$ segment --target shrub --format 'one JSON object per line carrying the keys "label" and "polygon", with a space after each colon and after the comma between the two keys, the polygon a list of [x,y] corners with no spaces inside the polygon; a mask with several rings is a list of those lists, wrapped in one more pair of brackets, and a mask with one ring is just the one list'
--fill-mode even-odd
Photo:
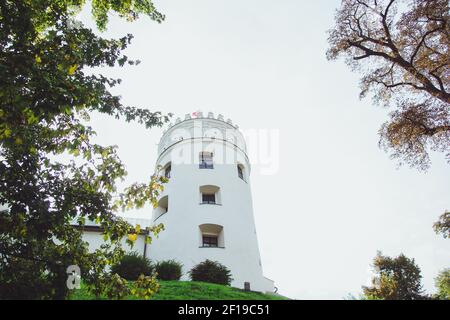
{"label": "shrub", "polygon": [[151,263],[150,260],[140,255],[136,252],[131,252],[131,253],[124,255],[120,262],[112,266],[111,271],[112,273],[116,273],[126,280],[136,281],[142,273],[145,276],[149,276],[153,274],[154,268]]}
{"label": "shrub", "polygon": [[212,261],[208,259],[198,264],[191,269],[189,273],[192,281],[199,281],[220,284],[226,285],[230,285],[232,279],[230,270],[225,266],[216,261]]}
{"label": "shrub", "polygon": [[155,266],[155,270],[157,273],[157,278],[161,280],[179,280],[182,274],[182,264],[174,260],[166,260],[158,262]]}

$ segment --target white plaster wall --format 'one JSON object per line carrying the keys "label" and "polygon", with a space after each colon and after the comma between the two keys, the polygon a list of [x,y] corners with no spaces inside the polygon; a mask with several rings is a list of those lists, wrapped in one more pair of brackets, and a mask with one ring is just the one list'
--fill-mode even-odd
{"label": "white plaster wall", "polygon": [[[105,243],[103,239],[103,235],[101,232],[93,231],[84,231],[82,237],[83,241],[89,242],[89,250],[92,252],[100,248],[101,245]],[[143,256],[145,244],[145,239],[144,235],[138,235],[137,239],[134,244],[132,248],[127,244],[125,238],[122,239],[121,243],[124,250],[128,253],[134,251]],[[147,250],[151,246],[147,245]]]}
{"label": "white plaster wall", "polygon": [[[273,282],[263,276],[253,214],[251,190],[249,178],[250,166],[245,153],[245,141],[241,139],[240,146],[223,139],[201,139],[205,131],[200,131],[201,136],[190,137],[185,135],[182,140],[172,140],[167,136],[178,130],[176,125],[163,136],[161,140],[165,148],[160,148],[161,154],[157,164],[164,166],[171,160],[172,169],[170,181],[165,185],[165,191],[161,196],[169,195],[168,212],[156,219],[155,223],[163,223],[165,228],[147,249],[148,258],[155,261],[170,259],[175,259],[184,264],[184,279],[188,279],[187,273],[194,265],[207,259],[216,260],[228,267],[231,271],[234,279],[232,286],[240,288],[244,288],[244,282],[250,282],[252,291],[273,292]],[[223,232],[224,248],[200,248],[199,225],[206,223],[217,224],[223,226]],[[220,187],[221,199],[221,205],[199,204],[199,187],[203,185],[214,185]],[[206,140],[210,143],[208,151],[214,151],[214,169],[200,169],[198,163],[198,153],[203,149],[202,145]],[[231,128],[229,124],[217,120],[205,119],[208,123],[207,131],[212,132],[215,125],[218,131]],[[191,149],[193,162],[178,163],[180,149],[185,153]],[[183,127],[186,132],[194,132],[190,126],[198,125],[199,119],[181,122],[178,126]],[[238,177],[237,166],[238,162],[245,166],[246,182]],[[230,161],[220,164],[219,156],[225,153]],[[238,130],[234,129],[235,136],[242,137]]]}

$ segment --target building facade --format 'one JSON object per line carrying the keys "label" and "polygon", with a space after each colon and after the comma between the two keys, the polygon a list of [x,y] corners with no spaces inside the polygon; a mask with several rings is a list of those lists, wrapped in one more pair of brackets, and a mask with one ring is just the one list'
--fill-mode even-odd
{"label": "building facade", "polygon": [[154,261],[176,259],[184,265],[184,278],[188,277],[187,273],[194,265],[207,259],[217,261],[228,267],[231,271],[233,279],[232,286],[240,288],[248,287],[252,290],[264,292],[274,292],[274,282],[264,277],[260,257],[253,214],[250,175],[251,168],[243,135],[230,120],[225,121],[220,114],[217,118],[211,113],[204,115],[200,112],[186,115],[184,120],[179,119],[165,131],[160,141],[158,149],[157,170],[169,179],[159,200],[158,207],[154,209],[152,219],[154,224],[163,223],[165,228],[147,249],[147,257]]}

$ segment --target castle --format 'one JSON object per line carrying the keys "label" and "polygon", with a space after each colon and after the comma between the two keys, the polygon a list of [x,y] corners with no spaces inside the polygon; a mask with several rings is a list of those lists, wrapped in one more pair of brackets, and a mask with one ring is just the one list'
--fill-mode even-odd
{"label": "castle", "polygon": [[[126,219],[133,224],[139,223],[143,227],[153,224],[164,223],[165,229],[152,242],[150,246],[145,245],[144,237],[139,237],[133,250],[138,251],[153,261],[175,259],[183,264],[184,280],[188,280],[186,274],[194,265],[207,259],[217,261],[230,268],[233,279],[231,286],[265,292],[274,292],[274,282],[263,275],[253,214],[250,175],[251,166],[247,154],[246,144],[242,134],[229,118],[226,122],[221,114],[217,118],[210,112],[205,116],[201,111],[185,115],[184,120],[178,119],[165,130],[158,146],[157,171],[169,179],[165,185],[157,206],[153,211],[152,219]],[[101,230],[94,225],[86,225],[84,231],[83,238],[89,242],[91,248],[97,247],[102,243]]]}

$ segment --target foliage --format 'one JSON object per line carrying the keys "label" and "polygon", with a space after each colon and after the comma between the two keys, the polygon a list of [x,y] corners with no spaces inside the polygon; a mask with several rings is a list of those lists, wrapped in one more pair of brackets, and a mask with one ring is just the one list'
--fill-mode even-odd
{"label": "foliage", "polygon": [[154,268],[149,259],[140,255],[136,252],[130,252],[132,253],[125,254],[119,262],[115,264],[111,267],[111,273],[116,273],[121,277],[127,280],[137,280],[141,274],[142,275],[149,276],[153,274]]}
{"label": "foliage", "polygon": [[364,297],[371,300],[412,300],[425,299],[426,297],[422,295],[421,274],[420,268],[415,264],[414,259],[410,259],[402,254],[394,258],[384,256],[379,251],[373,262],[374,276],[372,280],[372,286],[368,287],[363,286]]}
{"label": "foliage", "polygon": [[159,290],[160,286],[156,279],[156,275],[148,276],[144,276],[142,273],[138,278],[136,282],[134,283],[134,287],[135,288],[131,289],[131,294],[132,294],[138,297],[138,298],[147,300],[149,299]]}
{"label": "foliage", "polygon": [[216,261],[212,261],[208,259],[198,264],[191,269],[189,273],[192,281],[199,281],[219,284],[226,285],[230,285],[233,279],[230,270],[225,266]]}
{"label": "foliage", "polygon": [[437,234],[441,234],[444,238],[446,238],[450,237],[450,211],[449,213],[448,211],[441,215],[439,219],[433,226],[434,229]]}
{"label": "foliage", "polygon": [[125,279],[121,278],[118,274],[114,273],[112,273],[108,275],[107,279],[106,294],[109,299],[124,299],[126,296],[130,294],[130,291],[127,285],[127,283]]}
{"label": "foliage", "polygon": [[[160,288],[150,300],[286,300],[287,298],[279,295],[267,294],[251,291],[246,291],[228,286],[201,282],[183,281],[168,281],[160,280],[159,282]],[[86,284],[82,283],[80,289],[73,291],[70,296],[70,300],[83,300],[106,299],[108,298],[104,295],[98,298],[92,295]],[[123,299],[130,300],[137,300],[142,298],[130,293],[130,294]],[[128,284],[132,288],[133,284]]]}
{"label": "foliage", "polygon": [[445,0],[344,0],[334,19],[336,23],[329,35],[329,49],[327,53],[329,60],[344,56],[348,65],[362,74],[361,83],[361,98],[372,92],[376,103],[395,106],[395,110],[391,114],[391,119],[380,128],[380,145],[391,152],[392,157],[420,169],[427,169],[430,164],[428,150],[446,152],[450,162],[450,69],[448,52],[450,48],[449,2]]}
{"label": "foliage", "polygon": [[437,294],[436,292],[435,298],[441,300],[450,300],[450,268],[445,268],[447,269],[442,270],[435,279],[435,285],[437,289]]}
{"label": "foliage", "polygon": [[[121,79],[112,79],[93,72],[89,68],[133,65],[137,64],[122,53],[130,43],[132,36],[128,35],[118,39],[104,39],[75,19],[75,15],[85,4],[85,0],[0,0],[0,247],[0,298],[45,299],[65,299],[68,293],[66,268],[71,265],[79,265],[83,277],[97,296],[107,292],[117,297],[123,296],[124,287],[116,276],[108,274],[107,267],[119,261],[124,252],[120,240],[128,237],[127,244],[132,245],[139,226],[132,226],[115,214],[120,210],[141,207],[148,203],[155,204],[165,179],[156,174],[146,183],[134,184],[122,191],[117,190],[116,183],[126,176],[125,166],[120,160],[115,146],[104,146],[91,142],[95,132],[88,124],[90,113],[94,111],[128,121],[136,121],[149,128],[163,125],[170,116],[140,108],[123,105],[119,97],[109,92]],[[109,0],[96,0],[92,2],[94,19],[101,30],[106,27],[108,12],[115,12],[129,20],[137,19],[142,13],[159,22],[164,18],[148,0],[113,1]],[[88,244],[82,241],[81,232],[71,226],[72,220],[83,226],[87,219],[97,222],[104,230],[105,244],[93,253],[88,253]],[[149,228],[148,241],[164,227],[159,225]],[[117,291],[111,290],[111,280],[117,285]]]}
{"label": "foliage", "polygon": [[161,280],[178,280],[181,278],[182,274],[182,264],[174,260],[163,260],[165,261],[160,261],[155,264],[155,270],[157,274],[157,278]]}

